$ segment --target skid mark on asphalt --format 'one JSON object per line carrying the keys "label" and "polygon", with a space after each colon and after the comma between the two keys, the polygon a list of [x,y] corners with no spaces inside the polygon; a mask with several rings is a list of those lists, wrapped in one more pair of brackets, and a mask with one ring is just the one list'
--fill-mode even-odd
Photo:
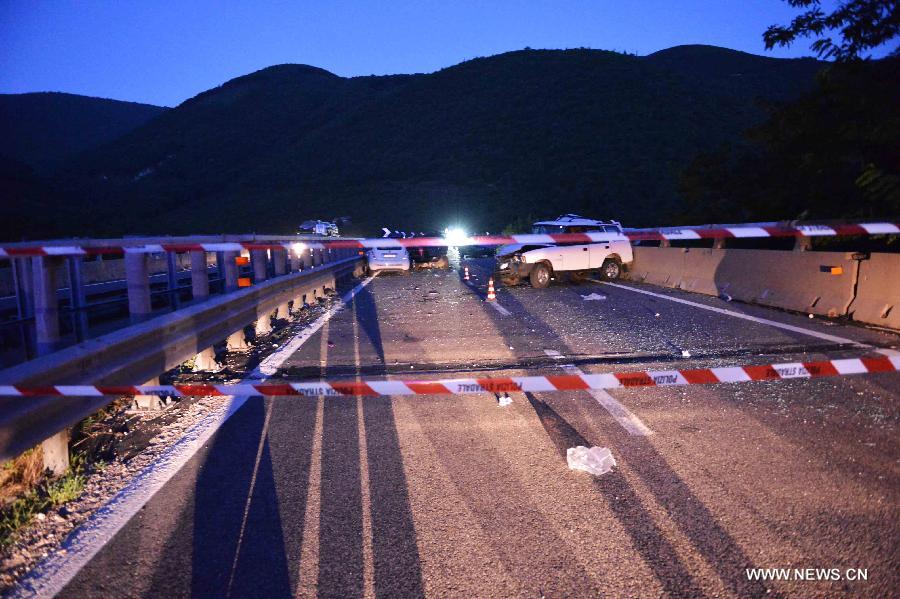
{"label": "skid mark on asphalt", "polygon": [[[652,430],[648,427],[632,412],[620,402],[604,390],[588,390],[587,392],[603,407],[607,410],[620,425],[632,435],[645,436],[653,434]],[[560,366],[567,374],[584,375],[585,373],[572,364],[561,364]],[[562,358],[560,352],[546,348],[544,352],[555,359]]]}

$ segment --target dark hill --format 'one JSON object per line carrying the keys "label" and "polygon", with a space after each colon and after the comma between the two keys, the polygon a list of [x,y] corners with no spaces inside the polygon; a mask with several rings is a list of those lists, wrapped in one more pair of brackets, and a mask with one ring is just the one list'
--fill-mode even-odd
{"label": "dark hill", "polygon": [[242,77],[199,95],[122,138],[69,164],[58,182],[78,195],[69,206],[72,222],[83,219],[90,204],[90,220],[78,230],[95,234],[249,231],[289,232],[306,218],[350,215],[361,229],[384,225],[436,229],[456,220],[477,230],[497,230],[518,217],[575,212],[620,219],[630,225],[660,223],[677,207],[676,176],[695,155],[736,139],[765,115],[758,103],[787,101],[811,86],[819,64],[809,60],[775,60],[712,47],[690,46],[641,57],[591,50],[543,51],[526,50],[473,60],[427,75],[342,78],[309,66],[281,65]]}
{"label": "dark hill", "polygon": [[30,166],[40,173],[49,173],[59,164],[81,152],[111,141],[140,126],[164,112],[166,108],[150,105],[61,93],[0,94],[0,154]]}

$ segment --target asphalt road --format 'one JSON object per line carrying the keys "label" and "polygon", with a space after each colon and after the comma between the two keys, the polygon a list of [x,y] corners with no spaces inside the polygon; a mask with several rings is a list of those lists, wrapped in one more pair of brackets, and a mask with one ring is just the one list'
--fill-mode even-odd
{"label": "asphalt road", "polygon": [[[697,595],[888,596],[900,587],[900,437],[898,433],[900,373],[824,379],[612,391],[514,394],[511,406],[500,407],[494,396],[382,398],[278,398],[249,400],[63,591],[68,597],[166,596],[368,596],[552,597]],[[282,375],[297,378],[326,376],[421,377],[664,369],[852,357],[873,351],[638,293],[637,288],[882,347],[900,344],[899,336],[721,300],[640,285],[560,284],[541,291],[526,287],[498,290],[499,310],[484,302],[487,262],[472,261],[468,283],[457,270],[378,276],[283,365]],[[749,581],[747,568],[775,568],[866,569],[867,581]],[[619,466],[601,478],[567,469],[565,449],[578,445],[610,447]],[[593,292],[606,299],[585,300]]]}

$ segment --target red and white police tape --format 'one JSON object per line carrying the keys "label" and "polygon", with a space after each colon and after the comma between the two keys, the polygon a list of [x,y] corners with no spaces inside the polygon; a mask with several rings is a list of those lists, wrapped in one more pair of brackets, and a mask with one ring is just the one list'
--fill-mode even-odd
{"label": "red and white police tape", "polygon": [[355,381],[265,382],[258,384],[194,384],[123,386],[88,385],[29,386],[0,385],[0,397],[73,396],[124,396],[161,394],[176,396],[358,396],[448,395],[513,392],[543,392],[728,383],[827,377],[900,371],[900,355],[875,358],[862,358],[679,370],[639,371],[598,374],[561,375],[427,380],[377,380]]}
{"label": "red and white police tape", "polygon": [[622,234],[603,232],[474,236],[452,241],[439,237],[425,237],[356,239],[344,238],[305,240],[287,240],[280,242],[167,243],[138,245],[48,245],[23,243],[12,245],[0,246],[0,258],[31,256],[53,256],[204,251],[208,252],[276,249],[299,250],[310,248],[339,248],[364,249],[378,247],[480,246],[518,244],[570,244],[604,242],[620,240],[643,241],[781,237],[847,236],[860,235],[900,234],[900,222],[832,223],[824,224],[779,223],[778,222],[719,225],[625,229]]}

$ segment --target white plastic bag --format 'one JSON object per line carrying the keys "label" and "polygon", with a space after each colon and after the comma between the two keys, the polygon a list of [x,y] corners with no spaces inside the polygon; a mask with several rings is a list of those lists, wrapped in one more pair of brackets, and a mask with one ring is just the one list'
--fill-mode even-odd
{"label": "white plastic bag", "polygon": [[567,461],[570,469],[586,471],[595,476],[599,476],[608,472],[617,464],[608,448],[594,446],[590,448],[582,446],[567,449]]}

